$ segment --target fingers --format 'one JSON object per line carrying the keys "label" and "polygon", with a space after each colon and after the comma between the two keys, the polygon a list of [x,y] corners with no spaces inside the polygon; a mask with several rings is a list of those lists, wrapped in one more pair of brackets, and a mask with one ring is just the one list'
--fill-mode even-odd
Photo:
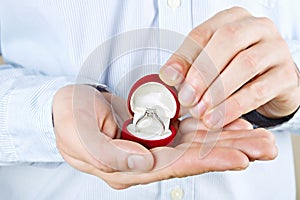
{"label": "fingers", "polygon": [[253,128],[252,124],[247,121],[243,119],[242,119],[239,118],[234,121],[226,125],[223,129],[224,130],[252,130]]}
{"label": "fingers", "polygon": [[[167,165],[163,162],[159,162],[155,165],[154,170],[152,174],[159,177],[162,179],[167,179],[173,177],[182,177],[205,173],[205,172],[216,171],[234,170],[243,169],[247,167],[249,162],[248,158],[242,153],[237,150],[232,148],[222,147],[213,148],[206,158],[200,159],[199,156],[200,146],[195,144],[188,147],[188,148],[183,145],[178,147],[174,149],[165,149],[152,153],[155,155],[155,159],[160,161],[171,160],[174,162],[169,162],[169,165]],[[182,156],[178,157],[179,153]]]}
{"label": "fingers", "polygon": [[[120,130],[121,130],[124,123],[124,122],[130,118],[131,118],[131,114],[129,112],[127,108],[126,100],[114,94],[108,93],[104,93],[103,95],[108,102],[107,103],[111,111],[113,119]],[[119,130],[118,135],[113,136],[113,135],[110,137],[120,138],[121,133]],[[101,125],[101,120],[100,118],[99,125],[100,127]],[[109,133],[111,132],[109,131],[103,131]],[[101,111],[102,110],[97,111],[100,113]],[[101,99],[101,94],[100,97],[97,97]],[[104,128],[110,128],[108,127],[110,126],[106,127]],[[100,109],[102,108],[100,107],[99,107]]]}
{"label": "fingers", "polygon": [[[276,68],[272,68],[272,69],[263,74],[247,84],[237,92],[231,96],[225,101],[206,113],[205,114],[202,119],[204,124],[209,127],[216,129],[221,127],[225,124],[227,124],[244,114],[250,112],[248,111],[254,110],[260,106],[265,104],[277,96],[277,94],[286,89],[287,85],[281,84],[278,80],[282,80],[282,73],[280,70],[276,70]],[[225,108],[231,108],[226,110]]]}
{"label": "fingers", "polygon": [[[204,124],[210,129],[218,129],[238,118],[243,114],[257,108],[260,113],[273,118],[285,116],[295,111],[299,104],[296,100],[299,93],[299,86],[291,86],[290,82],[294,84],[298,82],[297,73],[290,67],[294,65],[288,47],[278,32],[273,22],[266,18],[258,18],[251,16],[246,10],[239,8],[233,8],[219,13],[214,16],[193,30],[188,36],[181,46],[161,69],[160,74],[161,79],[168,84],[178,86],[179,90],[178,94],[178,98],[182,106],[189,108],[189,111],[193,117],[203,120]],[[281,84],[273,78],[268,78],[263,75],[272,76],[273,68],[276,68],[277,72],[282,74],[281,80],[284,80]],[[273,88],[265,93],[271,96],[262,96],[258,99],[256,95],[262,87],[268,87]],[[284,89],[290,89],[295,95],[288,94]],[[261,84],[256,80],[263,81]],[[271,81],[267,83],[264,80]],[[251,93],[245,93],[250,90]],[[229,107],[232,105],[236,107]]]}
{"label": "fingers", "polygon": [[[106,177],[105,179],[118,180],[113,183],[109,183],[115,188],[120,189],[139,184],[145,184],[161,180],[164,180],[177,177],[177,178],[182,177],[190,176],[212,171],[239,170],[244,169],[248,166],[249,162],[248,158],[241,152],[237,150],[225,147],[217,148],[213,149],[207,157],[203,159],[199,159],[199,147],[194,147],[190,148],[183,152],[180,152],[181,156],[178,158],[178,150],[171,148],[163,148],[158,151],[154,152],[156,160],[159,160],[156,167],[153,171],[146,173],[126,173],[118,172],[111,174],[110,178]],[[165,159],[174,161],[165,165],[165,161],[161,166],[160,161],[164,161]]]}
{"label": "fingers", "polygon": [[[180,124],[178,132],[183,135],[187,134],[191,132],[200,131],[198,130],[205,131],[209,131],[209,129],[204,125],[202,121],[195,118],[190,117],[181,121]],[[249,130],[253,129],[253,128],[252,124],[245,120],[241,119],[237,119],[224,127],[222,130]]]}
{"label": "fingers", "polygon": [[102,178],[104,180],[112,187],[116,189],[121,189],[129,187],[133,185],[144,184],[176,177],[184,177],[214,171],[239,170],[244,169],[248,166],[250,161],[257,160],[266,160],[273,159],[277,154],[277,150],[274,142],[274,138],[271,133],[263,129],[254,129],[256,130],[234,131],[226,131],[222,132],[220,139],[216,142],[214,147],[205,157],[201,158],[200,157],[202,146],[205,145],[203,135],[206,135],[205,131],[200,131],[197,133],[193,142],[187,141],[182,143],[174,148],[164,147],[155,148],[151,150],[155,160],[155,164],[153,170],[145,173],[139,172],[123,172],[117,171],[110,173],[106,173],[95,168],[91,167],[88,172]]}
{"label": "fingers", "polygon": [[165,65],[161,68],[160,73],[160,77],[166,84],[174,86],[178,85],[182,83],[191,65],[198,56],[204,47],[210,39],[216,30],[225,24],[229,23],[233,21],[241,19],[250,15],[245,9],[235,7],[230,9],[220,12],[207,21],[197,27],[192,31],[189,34],[181,46],[170,58]]}
{"label": "fingers", "polygon": [[[271,134],[268,132],[264,133],[266,132],[259,131],[261,132],[252,131],[253,129],[251,124],[242,119],[238,119],[240,120],[236,120],[227,126],[222,130],[212,131],[214,130],[197,129],[197,127],[193,126],[194,127],[189,127],[185,126],[184,128],[180,127],[179,131],[182,135],[180,143],[196,142],[199,143],[212,143],[220,140],[233,139],[244,137],[266,137],[264,136]],[[190,120],[183,122],[184,124],[183,125],[187,124],[185,123],[190,123]],[[196,119],[190,118],[194,121]]]}
{"label": "fingers", "polygon": [[[274,137],[271,133],[263,129],[257,129],[253,130],[225,131],[224,130],[216,141],[207,141],[206,139],[207,131],[198,131],[196,135],[194,135],[190,138],[186,137],[182,142],[182,144],[177,146],[175,149],[167,148],[153,150],[153,154],[157,162],[154,167],[154,170],[162,169],[166,166],[175,166],[182,169],[182,171],[173,172],[179,176],[180,176],[181,172],[185,175],[184,171],[187,171],[191,172],[193,170],[191,166],[205,163],[206,169],[210,169],[209,171],[243,168],[245,159],[240,160],[236,163],[228,157],[226,157],[225,165],[217,167],[209,164],[214,163],[214,159],[220,159],[220,156],[225,152],[218,154],[212,154],[212,152],[223,151],[225,147],[235,151],[236,150],[240,151],[251,160],[259,160],[274,159],[277,154]],[[195,161],[196,159],[202,160],[199,157],[203,148],[207,143],[213,143],[216,142],[211,152],[207,153],[207,157],[203,158],[204,163]],[[183,165],[181,166],[176,166],[177,161]],[[198,170],[202,169],[198,165]],[[208,163],[204,162],[208,160]]]}
{"label": "fingers", "polygon": [[[250,137],[252,138],[242,138],[234,140],[223,140],[221,141],[216,145],[226,147],[231,147],[239,150],[244,153],[248,157],[250,161],[259,160],[270,160],[274,159],[277,155],[277,149],[273,141],[268,138],[266,138],[260,137],[260,138],[259,142],[257,138]],[[257,131],[257,129],[254,130]]]}
{"label": "fingers", "polygon": [[[238,90],[245,84],[260,73],[261,74],[270,68],[275,66],[285,55],[278,49],[272,50],[274,49],[273,44],[267,43],[263,43],[254,46],[246,50],[239,53],[231,62],[228,66],[212,83],[204,93],[200,101],[197,105],[190,109],[190,113],[191,113],[193,117],[200,119],[206,110],[210,110],[211,109],[222,102]],[[268,53],[274,50],[272,54]]]}
{"label": "fingers", "polygon": [[267,160],[274,159],[277,154],[277,148],[276,148],[273,135],[269,132],[263,129],[254,129],[256,130],[234,131],[228,131],[222,132],[221,137],[206,157],[202,158],[199,157],[202,145],[205,145],[201,131],[197,134],[196,139],[193,143],[183,143],[175,148],[164,147],[152,149],[152,152],[156,161],[154,168],[151,172],[143,173],[123,173],[117,172],[111,175],[113,176],[117,176],[118,183],[112,184],[118,188],[127,187],[131,185],[144,184],[160,180],[170,179],[176,177],[182,177],[205,173],[206,172],[215,171],[238,170],[244,169],[248,166],[250,161],[257,160]]}
{"label": "fingers", "polygon": [[[204,49],[204,51],[213,61],[218,72],[222,71],[225,67],[234,57],[237,54],[242,50],[246,49],[252,45],[258,42],[265,40],[265,38],[274,37],[274,33],[272,29],[270,30],[267,24],[270,20],[263,18],[256,18],[251,16],[238,20],[224,25],[217,30],[207,44]],[[202,66],[197,66],[198,57],[195,63],[196,65],[191,67],[198,67],[200,71]]]}
{"label": "fingers", "polygon": [[[264,24],[261,19],[251,17],[227,24],[217,30],[192,65],[187,74],[183,85],[178,94],[179,100],[182,105],[189,107],[194,106],[199,100],[203,94],[229,63],[239,52],[260,41],[272,34],[268,28],[262,28]],[[215,85],[217,84],[219,90],[213,92],[213,95],[218,94],[222,96],[223,83],[219,81],[214,81]],[[210,98],[211,104],[215,103],[215,98]],[[199,107],[200,112],[204,110]]]}
{"label": "fingers", "polygon": [[237,149],[241,151],[251,160],[269,160],[274,159],[277,155],[277,149],[275,145],[275,140],[273,135],[269,132],[264,129],[255,129],[251,130],[246,130],[224,131],[220,132],[217,137],[207,137],[208,134],[215,134],[215,133],[203,131],[199,131],[190,132],[184,135],[182,142],[186,143],[192,141],[195,143],[199,143],[203,145],[207,145],[214,144],[214,148],[221,147],[228,147]]}

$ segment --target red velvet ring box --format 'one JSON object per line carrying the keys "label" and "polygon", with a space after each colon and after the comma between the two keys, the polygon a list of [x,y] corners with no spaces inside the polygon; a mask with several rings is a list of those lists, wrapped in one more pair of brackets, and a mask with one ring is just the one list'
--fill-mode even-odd
{"label": "red velvet ring box", "polygon": [[[132,87],[128,96],[127,105],[130,113],[132,114],[133,118],[129,119],[124,122],[121,135],[122,139],[130,140],[141,144],[147,148],[152,148],[160,146],[166,146],[171,144],[175,136],[177,131],[172,124],[178,118],[180,106],[177,96],[177,91],[173,86],[169,86],[162,82],[158,75],[159,74],[150,74],[139,79]],[[151,115],[146,114],[149,110],[155,113]]]}

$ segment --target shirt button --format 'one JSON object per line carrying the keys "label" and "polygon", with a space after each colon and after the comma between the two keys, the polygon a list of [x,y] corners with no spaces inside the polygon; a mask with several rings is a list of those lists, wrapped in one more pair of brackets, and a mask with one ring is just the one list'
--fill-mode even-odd
{"label": "shirt button", "polygon": [[174,9],[178,8],[181,4],[181,0],[167,0],[168,5],[169,7]]}
{"label": "shirt button", "polygon": [[181,188],[177,186],[178,187],[176,187],[171,191],[170,195],[172,200],[181,200],[183,198],[184,194],[183,188],[182,190]]}

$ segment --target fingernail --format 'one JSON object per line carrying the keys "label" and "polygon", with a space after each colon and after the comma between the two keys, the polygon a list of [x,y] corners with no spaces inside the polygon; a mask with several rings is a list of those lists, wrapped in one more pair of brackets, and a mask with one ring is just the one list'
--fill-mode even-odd
{"label": "fingernail", "polygon": [[138,155],[130,155],[127,160],[129,170],[130,169],[140,171],[146,171],[150,169],[151,169],[150,163],[149,162],[144,156]]}
{"label": "fingernail", "polygon": [[197,105],[189,110],[191,115],[195,118],[199,118],[203,115],[207,108],[205,103],[203,102],[205,101],[200,101]]}
{"label": "fingernail", "polygon": [[180,102],[183,106],[192,106],[194,102],[196,97],[195,94],[196,93],[194,88],[190,85],[186,83],[185,83],[183,87],[180,90],[178,94],[178,98]]}
{"label": "fingernail", "polygon": [[176,85],[182,82],[183,78],[183,76],[179,71],[178,69],[181,68],[178,66],[177,68],[176,65],[171,65],[173,66],[163,66],[160,71],[160,78],[165,82],[171,85]]}
{"label": "fingernail", "polygon": [[217,111],[212,111],[210,112],[205,115],[204,114],[203,120],[204,124],[209,128],[213,129],[217,129],[222,128],[222,126],[224,122],[224,116],[221,112]]}

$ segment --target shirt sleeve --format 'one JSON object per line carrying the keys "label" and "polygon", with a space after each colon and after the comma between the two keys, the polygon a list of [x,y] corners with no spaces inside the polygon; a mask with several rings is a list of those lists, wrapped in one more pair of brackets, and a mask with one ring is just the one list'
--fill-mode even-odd
{"label": "shirt sleeve", "polygon": [[74,83],[73,79],[66,77],[55,77],[47,76],[39,72],[29,70],[24,68],[11,65],[0,65],[0,165],[8,165],[13,163],[42,162],[59,162],[63,161],[56,147],[55,137],[52,122],[52,100],[54,95],[58,89],[66,85]]}

